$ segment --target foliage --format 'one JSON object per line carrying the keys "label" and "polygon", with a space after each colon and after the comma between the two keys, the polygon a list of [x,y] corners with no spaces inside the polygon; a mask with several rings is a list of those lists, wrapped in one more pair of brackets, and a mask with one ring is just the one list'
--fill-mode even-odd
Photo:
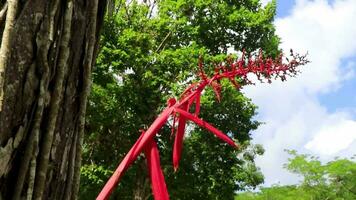
{"label": "foliage", "polygon": [[88,186],[81,189],[82,190],[81,194],[81,198],[86,199],[91,199],[92,197],[91,192],[96,190],[97,185],[101,185],[101,184],[105,183],[106,180],[108,176],[109,176],[114,172],[104,168],[103,166],[99,166],[94,164],[88,164],[81,167],[81,175],[86,178],[84,179],[83,179],[80,184]]}
{"label": "foliage", "polygon": [[290,171],[299,175],[303,178],[300,185],[282,186],[273,186],[269,188],[262,188],[260,192],[256,193],[248,192],[237,195],[236,199],[242,200],[257,199],[255,200],[264,199],[273,199],[277,200],[294,199],[306,200],[313,199],[346,200],[356,199],[356,163],[354,159],[339,159],[339,158],[324,164],[316,157],[308,155],[299,154],[295,151],[288,151],[293,156],[285,167]]}
{"label": "foliage", "polygon": [[[102,33],[102,46],[93,75],[94,81],[87,112],[86,134],[83,151],[84,155],[82,172],[81,199],[94,198],[102,188],[105,172],[113,170],[122,159],[139,135],[137,130],[148,126],[165,105],[166,99],[181,93],[186,84],[196,77],[196,67],[199,55],[204,55],[205,62],[209,63],[224,60],[228,47],[253,51],[261,48],[277,56],[279,40],[275,34],[272,22],[275,11],[275,1],[271,2],[264,9],[257,0],[229,1],[204,1],[162,0],[157,3],[158,13],[152,15],[148,3],[139,4],[135,0],[128,2],[121,0],[115,2],[113,15],[107,16]],[[222,103],[217,103],[212,90],[207,90],[202,99],[201,117],[212,123],[218,128],[228,134],[242,145],[240,152],[233,150],[203,130],[192,125],[188,127],[190,133],[185,139],[183,154],[178,172],[174,174],[171,165],[172,151],[165,147],[173,145],[170,139],[170,126],[166,125],[161,131],[158,140],[161,157],[161,161],[169,191],[172,199],[233,199],[235,191],[254,187],[263,182],[263,176],[254,163],[255,156],[264,153],[260,146],[250,145],[250,131],[256,129],[260,124],[252,119],[256,112],[256,107],[236,89],[227,85],[222,92]],[[139,160],[126,174],[116,191],[116,198],[129,199],[140,190],[144,190],[146,195],[150,196],[150,188],[142,178],[146,176],[145,163]],[[95,172],[89,169],[93,166],[100,166],[102,170]]]}
{"label": "foliage", "polygon": [[240,194],[236,196],[235,200],[297,200],[295,199],[302,200],[308,200],[312,199],[311,195],[301,190],[296,186],[293,185],[289,186],[282,186],[277,185],[267,188],[262,188],[260,192],[256,193],[252,192],[245,192]]}

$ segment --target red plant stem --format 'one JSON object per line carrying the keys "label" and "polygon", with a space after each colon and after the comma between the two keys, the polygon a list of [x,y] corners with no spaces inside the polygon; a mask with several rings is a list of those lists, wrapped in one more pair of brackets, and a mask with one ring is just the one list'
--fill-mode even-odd
{"label": "red plant stem", "polygon": [[213,133],[214,134],[219,138],[224,141],[230,145],[235,148],[237,148],[237,145],[227,136],[213,126],[206,122],[191,114],[181,109],[177,108],[176,111],[177,112],[184,116],[186,118],[194,122],[201,127],[206,129]]}
{"label": "red plant stem", "polygon": [[[186,124],[186,118],[182,116],[179,116],[178,125],[177,131],[175,137],[173,149],[173,163],[174,171],[176,171],[177,170],[179,165],[179,161],[181,157],[181,154],[183,146],[184,133]],[[187,110],[188,108],[187,101],[185,104],[181,106],[183,110]]]}
{"label": "red plant stem", "polygon": [[155,135],[159,130],[166,122],[172,112],[173,112],[174,108],[172,107],[167,107],[162,113],[153,123],[149,128],[136,142],[125,157],[103,188],[96,199],[99,200],[104,200],[108,199],[114,188],[118,183],[122,176],[128,168],[143,150],[143,149],[147,144]]}
{"label": "red plant stem", "polygon": [[169,197],[164,177],[161,167],[160,162],[159,151],[155,140],[152,138],[145,148],[144,151],[145,156],[147,160],[147,163],[149,175],[151,182],[152,191],[155,200],[169,200]]}

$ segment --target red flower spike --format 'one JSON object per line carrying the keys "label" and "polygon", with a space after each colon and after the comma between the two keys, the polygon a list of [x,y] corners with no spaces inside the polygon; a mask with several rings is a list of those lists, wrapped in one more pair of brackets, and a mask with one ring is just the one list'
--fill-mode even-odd
{"label": "red flower spike", "polygon": [[217,129],[213,126],[199,118],[181,109],[177,108],[176,111],[177,112],[181,114],[181,115],[194,122],[201,127],[206,129],[213,133],[214,134],[219,138],[224,141],[230,145],[235,148],[238,148],[238,146],[227,136],[219,130]]}
{"label": "red flower spike", "polygon": [[[309,62],[304,55],[295,54],[291,50],[291,61],[286,64],[282,63],[282,54],[275,60],[269,58],[264,60],[261,49],[257,56],[246,55],[245,49],[243,50],[241,58],[234,63],[230,57],[227,65],[219,65],[215,66],[215,73],[210,79],[205,73],[203,69],[203,62],[201,56],[198,62],[200,82],[191,84],[181,95],[178,103],[173,97],[167,101],[168,106],[146,131],[142,133],[139,138],[122,161],[102,190],[96,200],[106,200],[113,190],[126,170],[137,158],[140,153],[145,151],[147,159],[155,200],[165,200],[169,199],[162,171],[160,167],[159,154],[157,146],[153,138],[161,128],[172,114],[174,117],[172,129],[174,130],[175,126],[176,112],[179,112],[179,122],[173,150],[173,164],[176,171],[181,155],[185,128],[187,120],[191,120],[198,125],[208,130],[233,147],[238,147],[230,138],[208,123],[197,117],[200,110],[200,97],[201,93],[207,85],[210,85],[215,93],[219,102],[220,100],[221,85],[217,82],[224,78],[228,78],[237,89],[241,87],[235,80],[236,76],[242,79],[243,84],[254,84],[249,80],[247,75],[251,73],[256,75],[259,81],[267,80],[270,83],[272,78],[279,78],[284,81],[287,76],[296,76],[299,72],[296,66],[304,65]],[[196,106],[194,115],[189,112],[189,107],[195,102]]]}
{"label": "red flower spike", "polygon": [[240,89],[240,85],[238,84],[234,78],[235,77],[229,77],[230,82],[231,82],[236,89]]}
{"label": "red flower spike", "polygon": [[160,162],[159,151],[156,143],[154,139],[151,139],[147,145],[144,149],[144,153],[147,160],[147,163],[149,175],[151,182],[151,186],[153,194],[155,200],[169,200],[169,197],[164,177],[161,167]]}
{"label": "red flower spike", "polygon": [[167,102],[167,106],[169,107],[173,106],[176,102],[176,99],[174,98],[169,98]]}
{"label": "red flower spike", "polygon": [[[179,166],[179,163],[183,146],[184,134],[185,130],[186,122],[187,121],[185,117],[181,115],[179,115],[178,125],[177,132],[175,136],[175,139],[173,149],[173,163],[174,171],[178,171],[177,170]],[[183,110],[185,110],[189,109],[188,104],[186,103],[181,106]]]}
{"label": "red flower spike", "polygon": [[186,88],[183,92],[180,97],[182,98],[186,96],[186,95],[191,93],[194,87],[196,87],[197,83],[192,83],[191,85]]}
{"label": "red flower spike", "polygon": [[210,85],[211,85],[214,92],[216,96],[218,102],[221,102],[221,86],[218,82],[217,84],[214,80],[214,82],[211,82]]}
{"label": "red flower spike", "polygon": [[189,112],[191,107],[193,104],[194,102],[195,104],[195,115],[198,115],[200,111],[200,104],[201,92],[199,89],[194,91],[194,96],[191,96],[188,101],[188,105],[186,110]]}

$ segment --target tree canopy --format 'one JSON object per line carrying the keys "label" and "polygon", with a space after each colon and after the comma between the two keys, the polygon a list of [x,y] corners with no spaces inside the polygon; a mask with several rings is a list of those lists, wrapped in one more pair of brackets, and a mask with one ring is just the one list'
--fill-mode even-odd
{"label": "tree canopy", "polygon": [[[272,23],[276,8],[275,0],[263,7],[260,2],[255,0],[232,1],[228,0],[219,1],[161,0],[156,3],[118,0],[110,7],[111,11],[106,17],[101,38],[101,49],[93,74],[94,81],[88,107],[86,127],[87,132],[84,142],[82,176],[80,196],[84,199],[94,198],[112,172],[139,136],[138,130],[149,125],[164,106],[167,99],[180,93],[196,77],[198,56],[203,54],[205,62],[211,64],[222,61],[226,58],[228,49],[237,50],[245,49],[250,53],[261,48],[271,56],[276,56],[279,52],[278,46],[279,41]],[[212,90],[207,90],[202,99],[201,117],[208,122],[213,122],[215,126],[240,143],[242,148],[236,151],[201,129],[192,125],[188,127],[189,133],[185,139],[181,164],[177,172],[173,174],[171,151],[167,146],[172,146],[173,141],[170,137],[170,125],[168,124],[162,129],[158,139],[162,165],[171,199],[234,199],[235,191],[252,188],[263,182],[263,176],[254,163],[255,156],[264,152],[262,146],[250,144],[251,137],[250,132],[258,127],[259,123],[252,118],[256,113],[256,106],[238,90],[223,81],[222,101],[218,104]],[[126,174],[113,196],[122,199],[142,198],[147,199],[152,198],[146,174],[145,165],[142,158]]]}

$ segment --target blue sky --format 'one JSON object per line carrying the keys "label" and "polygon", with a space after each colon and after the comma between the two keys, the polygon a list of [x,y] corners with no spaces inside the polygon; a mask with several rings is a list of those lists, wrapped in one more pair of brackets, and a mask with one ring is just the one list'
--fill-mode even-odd
{"label": "blue sky", "polygon": [[259,107],[256,119],[266,123],[253,133],[253,142],[263,144],[266,150],[265,154],[255,160],[265,176],[265,186],[276,184],[298,184],[299,178],[285,170],[282,165],[287,162],[289,155],[283,150],[288,149],[294,149],[301,153],[306,153],[318,156],[324,163],[337,157],[350,157],[356,153],[356,42],[356,26],[352,26],[356,17],[356,0],[279,0],[277,7],[277,16],[275,20],[276,32],[281,38],[281,47],[287,51],[291,48],[300,53],[308,52],[311,63],[301,68],[302,73],[298,77],[289,79],[286,83],[276,82],[272,84],[260,84],[256,87],[244,87],[243,92]]}
{"label": "blue sky", "polygon": [[[323,106],[324,105],[330,112],[335,112],[339,110],[351,109],[349,110],[351,110],[356,108],[356,79],[354,78],[353,78],[342,83],[340,87],[336,91],[327,93],[326,94],[322,94],[318,96],[319,100]],[[347,63],[352,62],[356,63],[356,57],[350,57],[352,58],[343,59],[341,64],[343,68],[347,68]],[[356,113],[354,109],[352,112],[353,119],[356,119]]]}
{"label": "blue sky", "polygon": [[[284,17],[289,15],[292,9],[296,2],[296,0],[277,0],[277,17]],[[335,2],[332,0],[327,0],[328,4],[331,4]]]}
{"label": "blue sky", "polygon": [[[327,93],[318,95],[318,98],[321,104],[325,106],[330,112],[335,112],[341,110],[356,108],[356,79],[351,79],[342,83],[338,89],[332,92]],[[296,1],[294,0],[278,0],[277,3],[277,18],[281,18],[286,17],[291,14],[291,11],[295,5]],[[342,60],[342,68],[346,69],[348,62],[356,62],[356,56],[352,57],[346,58]],[[334,1],[328,0],[328,5],[333,5]],[[354,119],[356,119],[356,112],[352,112]]]}
{"label": "blue sky", "polygon": [[291,13],[290,12],[295,2],[295,0],[281,0],[277,1],[277,17],[282,17],[286,16]]}

